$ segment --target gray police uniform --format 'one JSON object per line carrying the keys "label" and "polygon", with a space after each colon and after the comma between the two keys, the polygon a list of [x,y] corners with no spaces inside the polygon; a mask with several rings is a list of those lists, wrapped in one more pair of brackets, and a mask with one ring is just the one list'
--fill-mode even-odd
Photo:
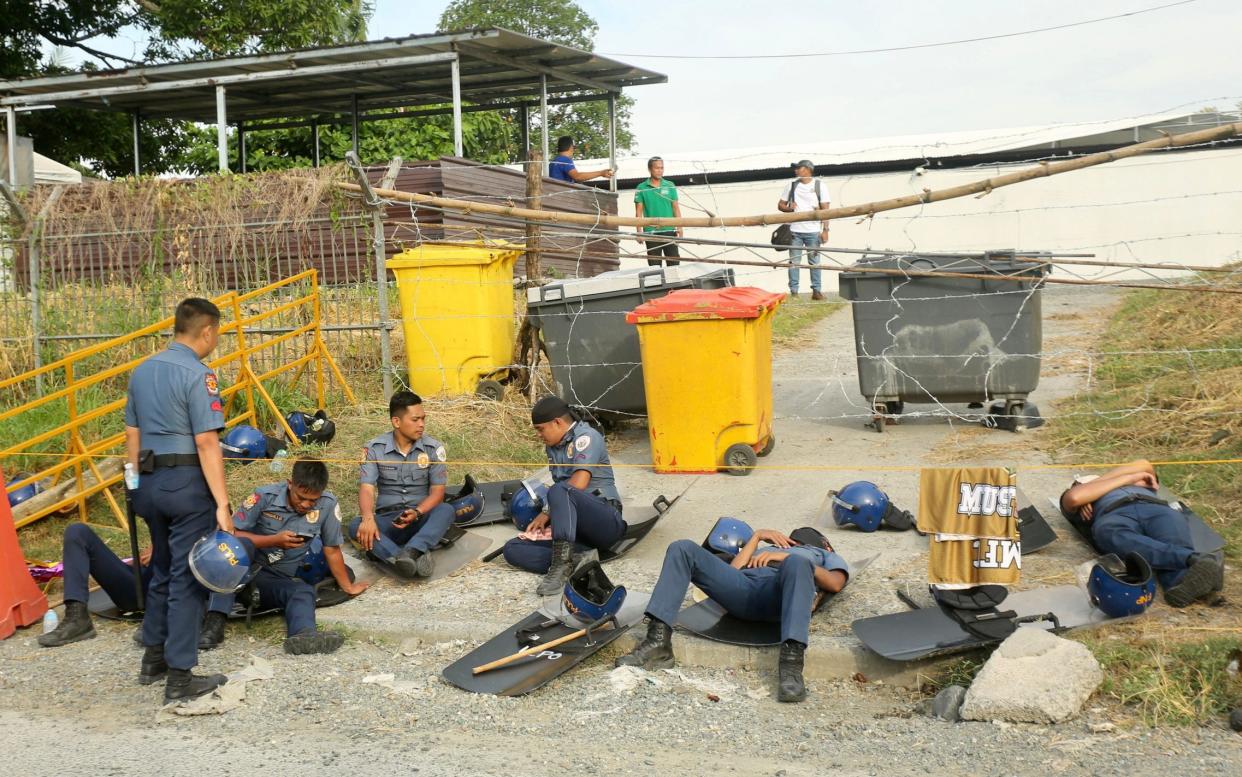
{"label": "gray police uniform", "polygon": [[[322,547],[339,547],[343,540],[339,505],[334,495],[326,490],[305,514],[299,513],[289,505],[287,483],[276,483],[259,487],[243,503],[233,516],[236,529],[258,535],[272,536],[284,531],[311,537],[298,547],[289,549],[275,548],[256,549],[253,556],[260,568],[254,578],[254,584],[259,593],[259,606],[264,609],[284,609],[288,637],[315,629],[315,596],[312,581],[305,580],[298,575],[312,550],[322,553]],[[233,609],[234,595],[212,594],[208,610],[227,614]]]}
{"label": "gray police uniform", "polygon": [[202,363],[190,347],[175,342],[165,350],[146,359],[132,372],[125,411],[125,425],[139,429],[141,450],[154,454],[141,476],[139,488],[130,495],[136,512],[148,523],[152,541],[151,582],[147,591],[141,641],[147,646],[164,645],[167,664],[174,669],[189,669],[197,665],[197,646],[206,592],[189,571],[188,556],[195,541],[214,530],[216,505],[199,464],[194,435],[223,429],[225,422],[216,375]]}
{"label": "gray police uniform", "polygon": [[693,583],[731,614],[744,620],[781,622],[781,641],[792,640],[807,645],[813,603],[818,590],[814,580],[815,567],[850,575],[848,564],[836,553],[820,548],[799,545],[786,549],[770,547],[757,550],[756,554],[774,551],[790,554],[776,567],[736,569],[707,549],[690,540],[678,540],[668,547],[661,572],[647,608],[647,614],[669,625],[674,625],[689,585]]}
{"label": "gray police uniform", "polygon": [[[570,427],[565,436],[555,445],[545,447],[550,472],[554,482],[547,495],[547,510],[550,520],[553,540],[566,540],[588,548],[605,549],[617,543],[624,536],[627,526],[622,518],[621,503],[603,436],[585,421],[578,421]],[[539,573],[546,572],[551,564],[551,542],[526,540],[515,538],[506,543],[502,551],[506,561],[516,567]],[[587,471],[591,476],[586,492],[569,485],[569,479],[579,470]]]}
{"label": "gray police uniform", "polygon": [[[377,490],[375,514],[380,536],[373,545],[372,554],[383,561],[392,562],[403,548],[427,552],[436,546],[453,521],[453,508],[443,501],[420,519],[403,528],[394,527],[393,522],[403,511],[417,507],[428,495],[431,487],[447,485],[446,451],[442,443],[426,434],[414,442],[407,454],[402,454],[396,444],[393,431],[372,439],[364,448],[359,483],[374,486]],[[362,517],[358,515],[348,526],[349,536],[356,541]]]}

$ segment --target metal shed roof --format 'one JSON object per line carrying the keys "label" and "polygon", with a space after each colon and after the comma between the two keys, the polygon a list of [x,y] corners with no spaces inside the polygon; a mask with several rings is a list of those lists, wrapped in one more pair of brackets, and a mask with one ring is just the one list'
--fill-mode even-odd
{"label": "metal shed roof", "polygon": [[339,46],[37,78],[0,81],[0,106],[52,105],[141,114],[145,118],[163,117],[205,122],[216,121],[216,86],[227,86],[230,121],[299,117],[352,112],[356,96],[358,111],[452,103],[451,62],[456,56],[460,69],[461,99],[480,106],[539,96],[544,77],[549,95],[593,90],[602,93],[617,93],[624,87],[667,82],[667,76],[611,59],[500,28],[412,36]]}

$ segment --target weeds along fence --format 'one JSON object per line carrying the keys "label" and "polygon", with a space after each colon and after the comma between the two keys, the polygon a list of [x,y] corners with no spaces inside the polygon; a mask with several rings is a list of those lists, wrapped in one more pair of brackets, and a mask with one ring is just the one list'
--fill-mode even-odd
{"label": "weeds along fence", "polygon": [[[370,217],[358,204],[331,191],[336,172],[322,169],[249,177],[216,176],[188,181],[145,179],[92,183],[69,187],[40,187],[23,194],[8,216],[0,249],[5,265],[0,273],[0,380],[26,372],[88,345],[115,338],[166,318],[179,300],[187,296],[215,297],[228,291],[247,292],[313,268],[318,271],[321,284],[325,342],[347,374],[360,375],[382,370],[375,335],[383,327],[378,315],[376,266]],[[279,335],[298,322],[283,322],[258,335]],[[158,345],[168,333],[154,332],[149,339]],[[7,404],[28,398],[11,395],[0,400]],[[255,363],[260,372],[271,365]]]}

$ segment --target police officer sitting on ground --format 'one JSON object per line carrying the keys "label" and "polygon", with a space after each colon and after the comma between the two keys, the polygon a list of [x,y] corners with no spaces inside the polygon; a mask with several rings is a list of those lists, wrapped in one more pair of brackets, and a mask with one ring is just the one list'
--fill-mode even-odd
{"label": "police officer sitting on ground", "polygon": [[[82,640],[94,638],[96,634],[88,607],[89,595],[89,579],[93,577],[121,612],[136,612],[143,609],[137,598],[132,567],[116,555],[90,527],[82,523],[72,523],[65,528],[62,554],[65,616],[53,631],[39,636],[36,641],[43,647],[58,647]],[[142,582],[144,592],[151,578],[150,548],[140,554]]]}
{"label": "police officer sitting on ground", "polygon": [[[326,491],[329,475],[324,463],[316,459],[304,458],[294,462],[289,481],[259,487],[233,516],[237,537],[250,541],[257,553],[252,556],[260,566],[252,582],[259,597],[259,607],[284,609],[287,628],[284,650],[292,654],[329,653],[341,647],[344,638],[339,633],[317,630],[315,615],[316,594],[312,585],[296,576],[312,540],[317,536],[321,539],[328,568],[338,586],[348,595],[355,596],[366,590],[369,584],[351,582],[340,547],[342,539],[339,505],[334,495]],[[200,650],[213,649],[223,641],[225,621],[234,604],[235,595],[214,593],[210,598],[199,646]]]}
{"label": "police officer sitting on ground", "polygon": [[[675,664],[671,641],[673,627],[690,584],[694,583],[736,619],[781,622],[778,700],[784,702],[800,702],[807,696],[802,673],[811,616],[821,596],[839,593],[849,581],[849,567],[818,530],[805,526],[788,536],[771,529],[757,530],[729,563],[691,540],[679,540],[668,546],[663,566],[646,611],[649,618],[647,637],[632,652],[617,659],[616,666],[632,666],[648,669],[670,668]],[[771,543],[779,549],[756,553],[760,541]]]}
{"label": "police officer sitting on ground", "polygon": [[350,537],[361,545],[370,559],[393,567],[403,578],[428,577],[434,570],[431,552],[451,525],[454,517],[453,508],[444,502],[447,473],[445,447],[437,440],[425,434],[426,417],[421,398],[411,391],[394,392],[389,404],[392,431],[371,440],[364,449],[360,478],[359,505],[361,514],[352,521],[348,529]]}
{"label": "police officer sitting on ground", "polygon": [[195,542],[218,526],[222,531],[233,532],[218,432],[225,424],[216,375],[200,361],[215,349],[219,339],[220,311],[209,299],[189,298],[177,305],[172,345],[142,362],[131,374],[125,411],[125,439],[128,462],[140,473],[140,486],[129,495],[136,512],[147,521],[152,541],[151,574],[142,629],[144,651],[138,681],[148,685],[166,676],[165,702],[196,698],[224,683],[224,675],[196,676],[190,671],[197,663],[197,648],[206,592],[190,572],[189,555]]}
{"label": "police officer sitting on ground", "polygon": [[567,403],[559,397],[549,396],[536,403],[532,410],[532,423],[544,443],[553,485],[547,493],[547,511],[536,517],[527,528],[526,534],[535,534],[551,525],[551,542],[515,538],[504,545],[504,558],[512,565],[535,572],[547,572],[535,590],[540,597],[559,594],[570,576],[580,563],[598,555],[594,551],[612,546],[623,537],[627,527],[622,517],[622,507],[603,436],[585,421],[575,420]]}
{"label": "police officer sitting on ground", "polygon": [[1112,553],[1124,558],[1128,552],[1137,552],[1149,563],[1165,592],[1166,602],[1175,607],[1186,607],[1196,600],[1206,598],[1223,588],[1223,566],[1220,560],[1208,554],[1195,553],[1186,517],[1154,494],[1159,487],[1154,469],[1149,461],[1139,460],[1112,470],[1102,476],[1080,478],[1060,496],[1060,505],[1064,516],[1075,525],[1088,527],[1094,544],[1104,554]]}

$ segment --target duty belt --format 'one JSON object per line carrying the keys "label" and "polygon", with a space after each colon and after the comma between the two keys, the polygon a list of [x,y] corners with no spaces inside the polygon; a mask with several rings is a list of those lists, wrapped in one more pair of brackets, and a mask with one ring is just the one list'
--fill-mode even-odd
{"label": "duty belt", "polygon": [[154,468],[161,468],[185,466],[201,467],[198,454],[158,454],[153,456]]}
{"label": "duty belt", "polygon": [[1102,506],[1097,508],[1098,514],[1103,514],[1124,506],[1137,502],[1153,504],[1168,507],[1170,506],[1168,502],[1153,495],[1130,494],[1126,494],[1121,497],[1107,502]]}

